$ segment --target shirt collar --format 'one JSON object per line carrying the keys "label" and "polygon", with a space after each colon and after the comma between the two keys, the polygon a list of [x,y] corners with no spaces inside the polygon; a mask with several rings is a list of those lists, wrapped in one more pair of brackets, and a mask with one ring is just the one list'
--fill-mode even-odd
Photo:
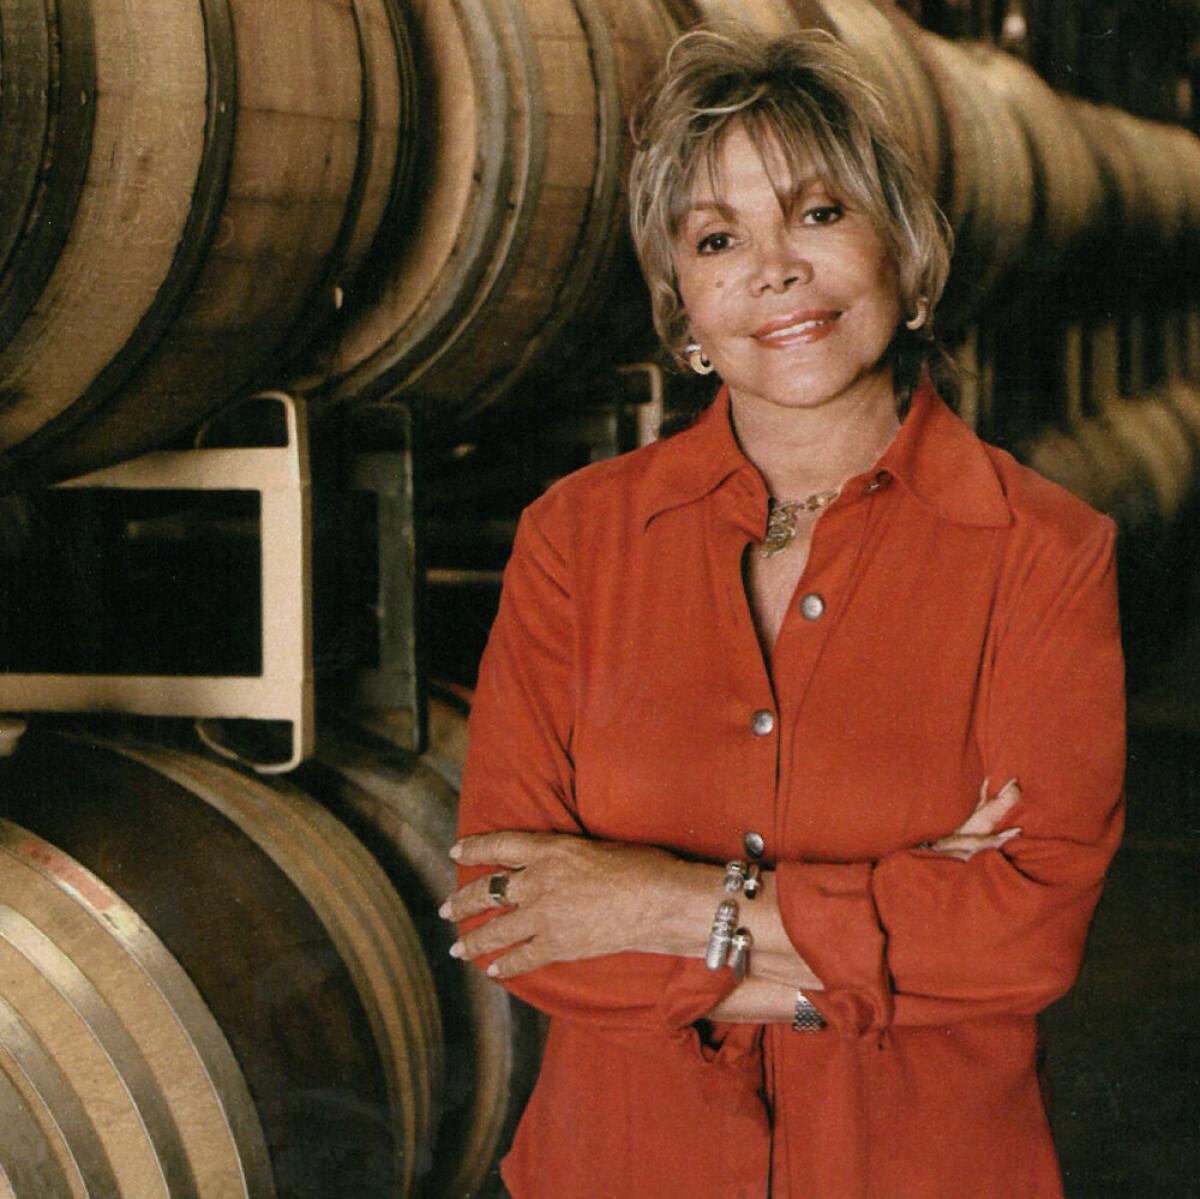
{"label": "shirt collar", "polygon": [[765,501],[766,493],[760,477],[738,446],[730,419],[728,386],[722,385],[715,399],[688,428],[658,443],[659,452],[644,480],[639,512],[645,526],[663,512],[692,503],[714,491],[733,475],[741,473],[751,482],[756,481]]}
{"label": "shirt collar", "polygon": [[1011,525],[1012,515],[1004,490],[986,446],[975,434],[941,399],[926,375],[914,392],[911,408],[898,433],[877,464],[876,472],[883,470],[900,482],[918,501],[946,520],[969,526],[1001,528]]}
{"label": "shirt collar", "polygon": [[[848,483],[843,494],[877,488],[880,480],[896,480],[926,508],[949,521],[970,526],[1000,528],[1011,524],[1011,512],[999,478],[983,443],[943,402],[926,376],[914,393],[910,409],[895,438],[871,472]],[[730,420],[728,387],[722,386],[715,400],[688,429],[666,440],[644,481],[640,513],[645,526],[662,512],[691,503],[713,492],[735,474],[744,474],[766,504],[766,493],[762,481],[737,444]]]}

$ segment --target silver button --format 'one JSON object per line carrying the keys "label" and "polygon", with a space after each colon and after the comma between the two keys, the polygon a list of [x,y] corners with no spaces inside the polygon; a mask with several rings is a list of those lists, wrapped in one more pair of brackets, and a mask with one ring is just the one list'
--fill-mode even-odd
{"label": "silver button", "polygon": [[807,593],[800,601],[800,610],[805,619],[812,621],[820,619],[825,610],[825,602],[819,593]]}
{"label": "silver button", "polygon": [[762,736],[770,734],[775,728],[775,716],[770,710],[762,709],[754,712],[751,722],[751,728],[755,735]]}
{"label": "silver button", "polygon": [[745,850],[748,856],[756,859],[762,857],[765,851],[765,841],[763,837],[759,832],[751,830],[745,833],[743,842]]}

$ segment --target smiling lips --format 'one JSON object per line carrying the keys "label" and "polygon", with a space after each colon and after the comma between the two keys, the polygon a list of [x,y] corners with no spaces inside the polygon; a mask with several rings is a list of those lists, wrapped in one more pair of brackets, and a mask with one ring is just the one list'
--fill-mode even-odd
{"label": "smiling lips", "polygon": [[751,336],[765,347],[782,349],[797,344],[817,341],[830,333],[841,314],[840,310],[821,310],[796,313],[769,322],[753,332]]}

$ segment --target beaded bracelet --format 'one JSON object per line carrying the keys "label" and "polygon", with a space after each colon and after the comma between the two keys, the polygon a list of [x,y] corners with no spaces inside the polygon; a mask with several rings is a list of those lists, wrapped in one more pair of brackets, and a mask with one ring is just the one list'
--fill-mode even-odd
{"label": "beaded bracelet", "polygon": [[[705,958],[707,968],[716,972],[729,961],[738,980],[744,979],[748,970],[749,952],[753,942],[752,934],[746,928],[737,928],[738,906],[735,900],[729,898],[718,905],[709,934]],[[747,864],[740,860],[731,860],[726,864],[723,885],[724,890],[731,895],[740,892],[749,900],[755,899],[761,887],[760,868],[756,863]]]}
{"label": "beaded bracelet", "polygon": [[757,863],[747,864],[740,860],[732,860],[726,864],[723,885],[725,890],[730,893],[744,892],[746,898],[752,900],[756,897],[761,886],[760,868]]}

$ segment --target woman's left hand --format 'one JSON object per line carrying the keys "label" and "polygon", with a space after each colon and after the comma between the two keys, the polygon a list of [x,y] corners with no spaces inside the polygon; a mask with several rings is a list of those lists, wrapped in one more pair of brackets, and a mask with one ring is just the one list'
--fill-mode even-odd
{"label": "woman's left hand", "polygon": [[967,861],[984,849],[1000,849],[1011,840],[1022,833],[1020,827],[996,831],[1020,801],[1023,796],[1018,782],[1015,778],[1008,781],[995,797],[988,798],[989,781],[985,778],[981,786],[978,802],[971,816],[954,832],[928,845],[927,848],[962,861]]}
{"label": "woman's left hand", "polygon": [[[680,861],[665,851],[644,846],[591,840],[565,833],[505,831],[465,837],[450,853],[461,866],[494,865],[498,870],[471,881],[449,898],[440,910],[442,917],[459,922],[489,910],[506,909],[502,914],[463,935],[450,952],[466,959],[510,949],[487,968],[492,977],[508,978],[552,962],[590,958],[628,950],[671,952],[669,948],[656,945],[655,919],[665,905],[656,900],[657,888]],[[489,884],[498,873],[503,879],[503,901],[494,898]]]}

